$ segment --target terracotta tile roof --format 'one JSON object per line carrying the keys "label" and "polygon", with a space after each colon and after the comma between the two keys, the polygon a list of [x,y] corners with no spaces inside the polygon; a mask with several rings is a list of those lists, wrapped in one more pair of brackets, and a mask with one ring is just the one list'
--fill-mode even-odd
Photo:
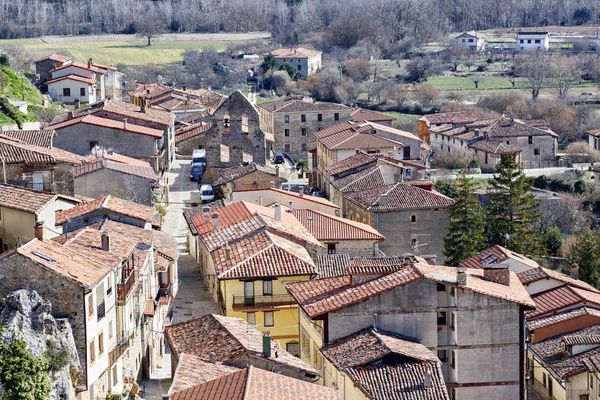
{"label": "terracotta tile roof", "polygon": [[367,121],[372,122],[385,122],[397,120],[394,118],[385,114],[363,108],[359,108],[352,111],[351,115],[352,119],[356,122],[363,122]]}
{"label": "terracotta tile roof", "polygon": [[352,259],[346,268],[346,274],[351,275],[383,275],[398,271],[406,266],[415,262],[415,257],[357,257]]}
{"label": "terracotta tile roof", "polygon": [[248,368],[244,369],[180,392],[173,393],[171,400],[257,400],[276,399],[299,400],[341,400],[341,394],[336,390],[279,374],[249,366]]}
{"label": "terracotta tile roof", "polygon": [[149,180],[154,181],[158,180],[158,177],[151,166],[144,167],[142,166],[125,164],[120,162],[114,162],[107,160],[102,160],[96,162],[75,166],[73,169],[73,176],[76,178],[80,176],[106,168],[107,169],[124,173],[128,175],[132,175],[148,179]]}
{"label": "terracotta tile roof", "polygon": [[511,154],[518,153],[522,151],[518,146],[512,145],[508,145],[498,140],[483,139],[470,144],[469,143],[469,147],[476,150],[485,152],[491,154],[497,154],[501,155],[506,154]]}
{"label": "terracotta tile roof", "polygon": [[[402,138],[409,138],[413,140],[420,140],[415,136],[408,132],[403,131],[386,126],[373,123],[364,123],[360,124],[349,121],[347,121],[315,133],[318,142],[322,143],[327,148],[333,150],[349,150],[362,149],[385,148],[399,148],[403,147]],[[372,132],[384,131],[397,138],[394,140],[377,133]]]}
{"label": "terracotta tile roof", "polygon": [[326,167],[325,171],[331,175],[337,175],[349,171],[353,170],[362,166],[377,162],[377,158],[373,155],[367,154],[363,152],[360,152]]}
{"label": "terracotta tile roof", "polygon": [[219,363],[214,364],[203,360],[199,357],[191,354],[182,353],[179,358],[173,380],[168,392],[170,394],[184,390],[219,378],[240,370],[239,368]]}
{"label": "terracotta tile roof", "polygon": [[321,54],[321,52],[316,50],[300,47],[295,48],[281,48],[273,50],[268,54],[273,54],[277,58],[309,58]]}
{"label": "terracotta tile roof", "polygon": [[269,188],[260,190],[269,190],[289,197],[298,199],[302,199],[311,202],[317,203],[335,209],[341,208],[335,204],[324,198],[307,195],[302,195],[302,196],[298,193],[293,192],[275,188]]}
{"label": "terracotta tile roof", "polygon": [[481,128],[486,127],[492,124],[497,120],[495,119],[489,119],[487,120],[478,120],[472,123],[467,124],[466,126],[469,128]]}
{"label": "terracotta tile roof", "polygon": [[[406,209],[431,208],[445,208],[451,206],[455,203],[452,199],[436,191],[423,189],[408,182],[400,182],[392,185],[388,185],[360,192],[352,192],[344,194],[345,198],[356,205],[368,211]],[[387,195],[387,205],[381,205],[381,195]]]}
{"label": "terracotta tile roof", "polygon": [[562,310],[568,307],[582,303],[590,303],[600,307],[600,294],[597,293],[579,289],[575,287],[565,285],[535,294],[531,296],[536,305],[536,309],[526,313],[526,318],[528,321],[547,314]]}
{"label": "terracotta tile roof", "polygon": [[108,266],[115,267],[121,263],[125,259],[131,256],[135,250],[138,242],[129,238],[128,236],[112,232],[110,235],[110,251],[102,251],[102,235],[105,233],[97,229],[85,228],[80,230],[75,234],[69,237],[63,246],[98,262]]}
{"label": "terracotta tile roof", "polygon": [[597,334],[591,334],[587,335],[581,334],[571,334],[562,336],[561,339],[565,345],[569,346],[578,345],[591,345],[595,344],[600,345],[600,332]]}
{"label": "terracotta tile roof", "polygon": [[197,99],[201,105],[208,109],[211,115],[227,98],[227,96],[223,94],[209,89],[202,89],[193,90],[187,89],[185,91],[181,89],[172,89],[175,94],[187,96],[192,99]]}
{"label": "terracotta tile roof", "polygon": [[55,272],[64,277],[70,280],[78,283],[88,289],[92,289],[112,271],[112,266],[101,263],[53,241],[41,241],[35,239],[22,246],[17,249],[16,253],[31,260],[44,267]]}
{"label": "terracotta tile roof", "polygon": [[49,60],[61,62],[66,62],[71,60],[71,58],[67,56],[61,55],[54,53],[54,54],[41,58],[33,62],[36,63],[41,62],[47,60]]}
{"label": "terracotta tile roof", "polygon": [[523,271],[517,274],[518,277],[524,285],[542,280],[552,279],[582,289],[593,292],[600,293],[600,291],[594,287],[583,281],[574,279],[569,276],[553,270],[542,267]]}
{"label": "terracotta tile roof", "polygon": [[55,194],[33,190],[22,187],[4,184],[0,184],[0,206],[13,209],[27,212],[37,214],[43,211],[50,203],[54,202],[57,196]]}
{"label": "terracotta tile roof", "polygon": [[55,68],[52,71],[52,72],[61,70],[71,66],[88,71],[96,72],[101,73],[106,72],[106,71],[92,64],[91,66],[86,63],[82,63],[76,61],[69,64]]}
{"label": "terracotta tile roof", "polygon": [[516,261],[531,268],[539,268],[539,264],[533,260],[525,256],[507,249],[499,245],[495,245],[482,251],[476,255],[460,263],[460,266],[467,268],[482,268],[486,265],[493,265],[501,263],[506,259],[511,259]]}
{"label": "terracotta tile roof", "polygon": [[572,337],[590,337],[597,338],[600,334],[600,324],[599,324],[574,331],[566,335],[562,334],[546,339],[537,343],[529,344],[527,348],[543,360],[547,367],[563,379],[587,371],[585,360],[597,359],[600,355],[600,348],[596,347],[575,355],[571,355],[567,349],[567,345],[563,340],[563,336]]}
{"label": "terracotta tile roof", "polygon": [[227,200],[219,199],[212,202],[203,204],[201,207],[184,208],[183,215],[186,222],[190,231],[193,235],[197,235],[199,233],[191,219],[195,216],[203,216],[202,207],[207,207],[211,208],[210,209],[209,215],[214,211],[232,203]]}
{"label": "terracotta tile roof", "polygon": [[210,130],[212,126],[212,124],[208,122],[200,121],[202,122],[185,127],[176,130],[175,135],[175,140],[176,144],[180,143],[188,139],[192,138],[197,137],[204,134]]}
{"label": "terracotta tile roof", "polygon": [[102,155],[102,158],[112,161],[120,163],[138,166],[143,167],[151,167],[150,163],[146,161],[126,156],[113,152],[109,153],[105,151]]}
{"label": "terracotta tile roof", "polygon": [[[358,303],[387,291],[420,279],[427,279],[437,282],[456,285],[456,268],[437,266],[419,263],[403,267],[395,272],[363,283],[352,286],[350,276],[321,279],[295,283],[287,286],[288,290],[307,314],[312,318]],[[530,307],[535,307],[534,303],[521,284],[517,279],[510,279],[510,287],[483,279],[483,271],[471,269],[467,273],[467,284],[460,287],[477,293],[521,304]]]}
{"label": "terracotta tile roof", "polygon": [[93,79],[80,76],[74,74],[71,74],[64,76],[54,79],[45,82],[46,86],[60,81],[67,80],[71,80],[83,83],[86,83],[90,85],[93,85],[95,81]]}
{"label": "terracotta tile roof", "polygon": [[147,222],[152,222],[156,210],[152,207],[146,206],[125,200],[109,195],[85,203],[56,213],[56,222],[57,226],[67,223],[67,219],[75,219],[96,211],[101,209],[105,209],[119,214],[135,218]]}
{"label": "terracotta tile roof", "polygon": [[587,134],[596,137],[600,137],[600,129],[592,129],[594,130],[589,130],[585,132]]}
{"label": "terracotta tile roof", "polygon": [[308,112],[306,113],[329,111],[335,111],[350,112],[350,108],[342,104],[323,102],[309,102],[298,99],[287,99],[278,101],[263,103],[257,106],[269,112],[277,113],[290,112]]}
{"label": "terracotta tile roof", "polygon": [[[262,342],[263,334],[240,318],[228,317],[212,314],[203,316],[165,327],[166,336],[173,355],[178,359],[184,353],[194,355],[205,361],[210,361],[210,352],[216,353],[216,362],[228,363],[244,357],[251,356],[262,358]],[[312,374],[318,375],[316,370],[285,350],[277,347],[276,342],[272,341],[272,356],[268,359],[273,362]],[[276,350],[278,357],[274,357]]]}
{"label": "terracotta tile roof", "polygon": [[407,166],[413,167],[424,170],[428,168],[424,165],[419,163],[418,160],[401,160],[397,158],[385,154],[377,153],[379,154],[374,154],[378,159],[387,163],[402,167]]}
{"label": "terracotta tile roof", "polygon": [[385,186],[386,182],[380,167],[376,165],[375,166],[368,168],[332,181],[331,184],[338,190],[342,192],[359,192]]}
{"label": "terracotta tile roof", "polygon": [[0,157],[4,157],[5,163],[23,164],[27,165],[45,163],[63,163],[80,164],[85,162],[86,158],[70,152],[53,147],[49,148],[24,143],[18,140],[6,137],[0,134]]}
{"label": "terracotta tile roof", "polygon": [[169,87],[157,83],[145,84],[141,83],[137,83],[137,87],[133,90],[128,92],[129,96],[139,98],[152,99],[156,97],[160,97],[173,91],[173,89]]}
{"label": "terracotta tile roof", "polygon": [[84,124],[119,130],[130,133],[140,134],[157,138],[162,138],[164,133],[163,131],[127,122],[127,127],[124,126],[124,122],[106,118],[99,117],[92,114],[77,118],[53,125],[52,124],[52,129],[59,130],[65,127],[80,124]]}
{"label": "terracotta tile roof", "polygon": [[2,130],[0,127],[0,136],[18,141],[24,143],[31,145],[48,148],[51,148],[53,143],[53,139],[56,135],[56,133],[53,129],[33,130]]}
{"label": "terracotta tile roof", "polygon": [[438,125],[439,124],[465,124],[472,123],[478,120],[478,118],[473,112],[469,111],[461,111],[459,112],[453,112],[433,114],[428,114],[423,116],[422,118],[432,124]]}
{"label": "terracotta tile roof", "polygon": [[316,211],[304,209],[300,210],[296,209],[293,212],[294,215],[315,238],[321,241],[326,240],[372,240],[381,241],[386,238],[369,225],[354,221],[326,214]]}
{"label": "terracotta tile roof", "polygon": [[489,138],[510,137],[537,136],[550,136],[557,137],[558,135],[554,132],[548,129],[543,129],[535,126],[540,126],[539,121],[534,121],[534,126],[531,125],[526,121],[505,117],[501,117],[484,129]]}
{"label": "terracotta tile roof", "polygon": [[255,172],[257,172],[273,176],[273,181],[277,181],[277,172],[275,169],[252,162],[245,165],[239,165],[234,167],[228,168],[223,169],[219,171],[219,178],[212,185],[219,186]]}
{"label": "terracotta tile roof", "polygon": [[446,136],[451,136],[449,137],[458,136],[466,132],[467,128],[464,126],[454,127],[451,125],[443,125],[439,126],[433,127],[429,129],[430,133],[440,134]]}
{"label": "terracotta tile roof", "polygon": [[577,318],[581,316],[588,315],[599,318],[600,323],[600,311],[592,308],[586,307],[581,307],[573,310],[551,315],[547,317],[544,317],[530,321],[528,323],[529,330],[533,330],[549,326],[572,319]]}
{"label": "terracotta tile roof", "polygon": [[316,266],[317,268],[318,278],[322,278],[337,277],[346,275],[346,267],[350,264],[351,258],[349,254],[325,254],[317,256],[317,261]]}

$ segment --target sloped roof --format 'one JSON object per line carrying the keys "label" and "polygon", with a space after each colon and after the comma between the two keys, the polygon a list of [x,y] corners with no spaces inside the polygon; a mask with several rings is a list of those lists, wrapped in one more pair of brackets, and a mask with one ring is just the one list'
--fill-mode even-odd
{"label": "sloped roof", "polygon": [[483,139],[469,144],[469,147],[476,150],[485,152],[491,154],[495,154],[499,155],[519,153],[523,150],[517,146],[513,145],[507,144],[498,140]]}
{"label": "sloped roof", "polygon": [[113,162],[109,160],[102,160],[95,162],[81,165],[73,168],[73,175],[75,178],[87,174],[103,169],[108,169],[124,173],[124,174],[136,176],[153,181],[158,180],[158,177],[151,166],[146,166],[132,165],[119,162]]}
{"label": "sloped roof", "polygon": [[4,136],[0,132],[0,157],[4,157],[5,163],[9,164],[14,163],[18,164],[22,163],[26,164],[53,163],[62,163],[80,164],[86,161],[85,157],[60,149],[53,147],[45,147],[28,144],[15,139]]}
{"label": "sloped roof", "polygon": [[478,120],[478,118],[473,112],[469,111],[461,111],[457,112],[453,112],[432,114],[423,115],[422,119],[426,120],[431,124],[439,125],[440,124],[463,124],[472,123]]}
{"label": "sloped roof", "polygon": [[105,209],[116,213],[135,218],[147,222],[152,222],[153,217],[156,212],[155,208],[128,201],[109,195],[87,202],[69,209],[56,212],[56,222],[57,226],[66,223],[68,219],[75,219],[96,211],[101,209]]}
{"label": "sloped roof", "polygon": [[534,136],[548,136],[559,137],[556,133],[548,129],[543,129],[539,127],[540,125],[538,121],[534,121],[533,126],[526,121],[505,117],[501,117],[484,129],[489,138],[513,137]]}
{"label": "sloped roof", "polygon": [[258,105],[261,108],[267,111],[277,113],[282,112],[307,112],[340,111],[350,112],[351,108],[342,104],[326,102],[310,102],[299,99],[286,99],[284,100],[269,102]]}
{"label": "sloped roof", "polygon": [[95,81],[92,79],[73,74],[69,74],[58,78],[47,81],[45,84],[48,85],[61,81],[66,80],[71,80],[83,83],[86,83],[90,85],[93,85]]}
{"label": "sloped roof", "polygon": [[523,271],[517,274],[518,277],[524,285],[543,280],[552,279],[582,289],[593,292],[600,293],[597,289],[584,281],[572,278],[565,274],[542,267]]}
{"label": "sloped roof", "polygon": [[62,66],[56,68],[52,70],[52,72],[64,69],[71,66],[88,71],[97,72],[101,73],[102,72],[107,72],[103,69],[93,65],[88,65],[88,64],[75,61],[69,64]]}
{"label": "sloped roof", "polygon": [[54,54],[47,56],[46,56],[35,61],[33,62],[36,63],[41,62],[46,60],[50,60],[60,62],[64,62],[71,61],[71,58],[67,56],[61,55],[54,53]]}
{"label": "sloped roof", "polygon": [[22,187],[4,184],[0,184],[0,206],[30,213],[37,214],[41,212],[51,203],[57,198],[57,195],[50,193],[33,190]]}
{"label": "sloped roof", "polygon": [[317,268],[318,278],[322,278],[337,277],[346,275],[346,267],[350,264],[351,258],[349,254],[322,254],[317,256],[317,261],[316,266]]}
{"label": "sloped roof", "polygon": [[460,263],[461,266],[467,268],[482,268],[486,265],[493,265],[501,263],[506,259],[512,259],[531,268],[538,268],[539,264],[533,260],[525,256],[498,245],[495,245],[482,251],[476,255]]}
{"label": "sloped roof", "polygon": [[375,166],[368,168],[332,181],[331,184],[338,190],[342,192],[348,192],[363,191],[378,188],[386,185],[384,176],[379,166],[375,165]]}
{"label": "sloped roof", "polygon": [[200,121],[200,122],[192,125],[177,129],[175,133],[175,142],[178,143],[182,142],[191,138],[197,137],[207,132],[211,129],[212,125],[210,122]]}
{"label": "sloped roof", "polygon": [[600,307],[600,293],[579,289],[570,285],[565,285],[535,294],[531,296],[536,305],[536,309],[531,311],[527,312],[525,316],[528,321],[541,316],[559,311],[571,306],[582,303],[591,304]]}
{"label": "sloped roof", "polygon": [[[443,208],[451,206],[455,203],[452,199],[436,191],[423,189],[409,182],[400,182],[395,184],[383,186],[368,190],[356,192],[351,192],[344,194],[346,199],[356,205],[368,211],[383,211],[405,209],[432,208]],[[387,204],[381,205],[381,195],[387,195]]]}
{"label": "sloped roof", "polygon": [[126,128],[123,121],[119,121],[107,118],[99,117],[93,114],[71,119],[57,124],[51,125],[53,129],[58,130],[70,126],[78,124],[85,124],[119,130],[125,132],[144,135],[159,138],[163,136],[164,132],[160,130],[143,126],[128,122]]}
{"label": "sloped roof", "polygon": [[[227,363],[245,356],[263,357],[262,352],[262,342],[263,334],[244,320],[240,318],[228,317],[212,314],[207,315],[165,327],[165,333],[173,355],[178,359],[184,353],[194,355],[205,361],[210,361],[210,353],[215,352],[217,362]],[[276,342],[272,341],[272,356],[269,360],[298,370],[317,375],[317,371],[309,365],[289,353],[285,350],[277,347]],[[279,357],[274,357],[277,351]]]}
{"label": "sloped roof", "polygon": [[583,316],[588,315],[598,318],[598,322],[600,323],[600,311],[592,308],[586,307],[581,307],[576,309],[551,315],[533,320],[528,322],[528,326],[529,330],[533,330],[549,326],[566,321]]}
{"label": "sloped roof", "polygon": [[325,240],[375,240],[380,241],[386,239],[378,231],[369,225],[339,217],[326,214],[320,212],[307,209],[294,209],[293,214],[315,238],[322,241]]}
{"label": "sloped roof", "polygon": [[277,177],[277,173],[275,169],[262,165],[258,164],[254,162],[251,162],[245,165],[240,165],[229,168],[226,168],[219,171],[219,178],[212,185],[218,186],[237,179],[255,172],[266,174],[273,176],[274,181]]}
{"label": "sloped roof", "polygon": [[352,111],[351,116],[355,122],[363,122],[367,121],[372,122],[387,122],[397,120],[394,118],[385,114],[381,113],[372,110],[361,108],[359,108]]}
{"label": "sloped roof", "polygon": [[201,358],[192,354],[184,353],[180,355],[172,383],[169,389],[169,395],[219,378],[240,370],[238,367],[230,366],[220,363],[213,363],[205,361]]}
{"label": "sloped roof", "polygon": [[276,58],[309,58],[321,54],[321,52],[316,50],[309,49],[301,47],[295,48],[281,48],[272,50],[269,54],[273,54]]}
{"label": "sloped roof", "polygon": [[48,148],[51,148],[53,143],[53,139],[56,135],[55,130],[51,129],[45,129],[41,130],[0,130],[0,136],[12,139],[26,144]]}
{"label": "sloped roof", "polygon": [[349,171],[353,170],[360,167],[377,161],[377,157],[363,152],[360,152],[326,167],[325,171],[332,175],[337,175]]}

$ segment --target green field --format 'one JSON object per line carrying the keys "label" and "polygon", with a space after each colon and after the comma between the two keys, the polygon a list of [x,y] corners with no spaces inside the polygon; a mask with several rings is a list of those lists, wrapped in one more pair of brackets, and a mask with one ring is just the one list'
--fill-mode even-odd
{"label": "green field", "polygon": [[184,40],[170,41],[166,40],[156,41],[150,46],[146,46],[146,40],[130,42],[79,42],[45,43],[38,39],[15,39],[13,40],[0,40],[0,49],[7,45],[16,45],[21,47],[34,58],[42,57],[54,53],[69,55],[77,61],[83,62],[92,57],[96,63],[111,65],[124,64],[128,65],[163,64],[177,63],[182,61],[184,50],[200,50],[208,47],[212,47],[219,51],[225,50],[230,43],[238,43],[242,41],[234,41],[216,40],[212,41],[202,40]]}
{"label": "green field", "polygon": [[[440,76],[436,76],[426,79],[429,83],[441,90],[471,90],[475,89],[475,84],[470,77]],[[512,89],[512,84],[507,78],[499,77],[479,77],[478,89],[482,90],[507,89]],[[524,78],[516,78],[515,87],[518,88],[523,88],[527,86]]]}
{"label": "green field", "polygon": [[399,121],[403,121],[418,120],[421,116],[422,115],[414,114],[409,114],[392,111],[383,111],[381,113],[397,119]]}

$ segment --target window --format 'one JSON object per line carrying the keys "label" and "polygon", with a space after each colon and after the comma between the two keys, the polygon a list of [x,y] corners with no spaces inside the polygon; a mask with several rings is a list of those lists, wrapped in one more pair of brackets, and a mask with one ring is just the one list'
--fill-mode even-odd
{"label": "window", "polygon": [[437,291],[440,292],[446,291],[446,287],[445,284],[441,283],[437,283]]}
{"label": "window", "polygon": [[472,43],[475,41],[472,39],[468,39],[468,43]]}
{"label": "window", "polygon": [[110,296],[112,293],[113,286],[112,281],[112,274],[109,274],[107,282],[107,290],[106,292],[107,296]]}
{"label": "window", "polygon": [[451,286],[453,287],[451,287],[449,292],[450,296],[454,296],[455,294],[455,287]]}
{"label": "window", "polygon": [[413,224],[417,222],[417,216],[414,214],[412,214],[411,217],[411,223],[413,223]]}
{"label": "window", "polygon": [[301,134],[302,136],[306,136],[307,134],[307,128],[301,128]]}
{"label": "window", "polygon": [[447,360],[447,351],[445,350],[438,350],[437,352],[438,358],[441,360],[439,361],[446,362]]}
{"label": "window", "polygon": [[98,337],[98,341],[99,355],[100,357],[104,352],[104,333],[100,333]]}
{"label": "window", "polygon": [[456,315],[455,313],[451,313],[451,316],[450,329],[455,330],[455,321]]}
{"label": "window", "polygon": [[505,142],[507,143],[505,144],[510,145],[510,142],[508,141]]}
{"label": "window", "polygon": [[462,42],[465,43],[465,39],[462,39]]}
{"label": "window", "polygon": [[265,311],[264,314],[264,326],[267,327],[273,327],[274,325],[274,312],[272,311]]}
{"label": "window", "polygon": [[308,355],[310,354],[310,337],[309,337],[307,332],[306,331],[303,327],[300,327],[300,332],[301,346],[304,353]]}
{"label": "window", "polygon": [[301,71],[302,67],[303,66],[299,65],[297,67],[298,71]]}
{"label": "window", "polygon": [[306,122],[306,115],[302,114],[301,117],[301,122]]}
{"label": "window", "polygon": [[307,148],[305,143],[302,143],[301,147],[302,151],[307,151]]}
{"label": "window", "polygon": [[322,129],[323,128],[319,127],[318,126],[317,131],[321,131]]}
{"label": "window", "polygon": [[335,121],[339,121],[339,113],[334,113],[334,119]]}
{"label": "window", "polygon": [[284,136],[289,137],[290,135],[290,129],[287,129],[287,127],[284,131]]}
{"label": "window", "polygon": [[405,160],[409,160],[411,157],[411,150],[409,146],[407,146],[403,148],[403,159]]}
{"label": "window", "polygon": [[98,142],[96,141],[92,141],[88,142],[90,143],[90,150],[94,150],[93,149],[98,146]]}
{"label": "window", "polygon": [[290,149],[290,145],[288,144],[287,143],[284,147],[284,150],[286,153],[291,151]]}
{"label": "window", "polygon": [[95,342],[93,338],[89,345],[90,362],[93,363],[94,363],[96,358],[95,355]]}
{"label": "window", "polygon": [[530,145],[534,144],[534,140],[533,136],[529,136],[528,139],[528,144]]}
{"label": "window", "polygon": [[90,294],[88,298],[88,316],[92,316],[94,313],[94,305],[93,294]]}
{"label": "window", "polygon": [[86,91],[85,88],[80,88],[80,96],[84,96],[86,95]]}
{"label": "window", "polygon": [[543,387],[547,387],[547,378],[545,373],[542,373],[543,377],[542,383]]}
{"label": "window", "polygon": [[290,342],[286,343],[286,351],[291,354],[297,357],[299,357],[299,346],[298,342]]}
{"label": "window", "polygon": [[266,280],[264,281],[263,282],[263,295],[268,296],[272,295],[272,281],[270,280]]}
{"label": "window", "polygon": [[536,39],[535,42],[537,44],[541,44],[541,40],[540,39]]}
{"label": "window", "polygon": [[453,350],[451,353],[452,358],[451,361],[451,366],[454,370],[456,367],[456,352]]}
{"label": "window", "polygon": [[116,386],[118,383],[119,382],[118,375],[117,365],[114,365],[112,371],[112,376],[113,386]]}
{"label": "window", "polygon": [[524,40],[521,39],[520,42],[522,44],[524,44]]}
{"label": "window", "polygon": [[71,95],[71,93],[70,88],[63,88],[63,97],[70,97]]}
{"label": "window", "polygon": [[110,321],[109,324],[108,329],[109,339],[110,341],[113,337],[113,321]]}
{"label": "window", "polygon": [[322,114],[318,114],[317,117],[317,121],[322,121]]}
{"label": "window", "polygon": [[255,312],[250,312],[246,313],[246,319],[249,325],[255,325],[256,324],[255,319]]}
{"label": "window", "polygon": [[290,121],[289,115],[284,115],[284,121],[285,123],[289,123],[289,119]]}
{"label": "window", "polygon": [[528,40],[527,43],[530,44],[533,42],[530,40]]}
{"label": "window", "polygon": [[594,376],[592,375],[590,375],[590,381],[589,385],[592,390],[593,388],[593,382]]}
{"label": "window", "polygon": [[336,254],[336,244],[334,243],[328,243],[327,246],[327,254]]}
{"label": "window", "polygon": [[447,313],[445,312],[438,312],[437,315],[437,325],[446,325]]}
{"label": "window", "polygon": [[249,128],[248,117],[244,115],[241,119],[241,132],[246,134],[249,132]]}
{"label": "window", "polygon": [[487,166],[488,162],[488,153],[485,153],[485,160],[484,162]]}
{"label": "window", "polygon": [[539,157],[540,153],[540,150],[538,149],[534,149],[534,155],[538,155]]}

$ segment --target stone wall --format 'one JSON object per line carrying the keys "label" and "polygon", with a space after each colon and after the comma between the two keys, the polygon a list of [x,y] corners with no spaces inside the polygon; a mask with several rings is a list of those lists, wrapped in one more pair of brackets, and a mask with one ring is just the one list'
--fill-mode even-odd
{"label": "stone wall", "polygon": [[78,176],[75,180],[75,194],[93,198],[111,195],[148,206],[152,206],[152,194],[151,185],[153,181],[145,178],[116,171],[106,168],[102,168],[93,172]]}
{"label": "stone wall", "polygon": [[236,179],[221,186],[224,198],[230,200],[231,194],[234,190],[266,189],[272,187],[279,187],[280,182],[284,181],[284,179],[265,173],[256,171],[254,172]]}
{"label": "stone wall", "polygon": [[371,257],[379,255],[377,242],[374,240],[339,240],[331,241],[322,240],[320,241],[325,247],[318,250],[318,255],[323,255],[328,253],[327,244],[330,243],[335,243],[335,254],[347,254],[353,257]]}

